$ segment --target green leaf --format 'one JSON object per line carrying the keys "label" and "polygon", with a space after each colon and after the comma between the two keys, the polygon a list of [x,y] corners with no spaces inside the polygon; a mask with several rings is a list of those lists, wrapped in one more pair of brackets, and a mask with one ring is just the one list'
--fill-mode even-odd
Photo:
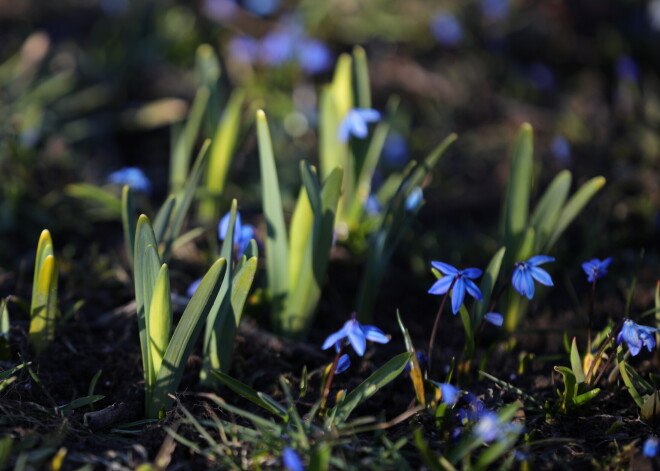
{"label": "green leaf", "polygon": [[157,213],[153,226],[155,238],[159,245],[163,243],[167,229],[171,221],[172,216],[177,200],[174,194],[170,194],[167,198]]}
{"label": "green leaf", "polygon": [[32,295],[32,303],[35,300],[38,292],[38,281],[43,264],[47,256],[55,255],[54,254],[53,244],[49,230],[43,230],[40,235],[35,258],[35,264],[33,276]]}
{"label": "green leaf", "polygon": [[505,199],[501,225],[503,238],[507,247],[511,247],[522,233],[527,225],[529,205],[532,181],[533,161],[533,131],[531,125],[524,123],[521,128],[514,144],[509,173],[509,179]]}
{"label": "green leaf", "polygon": [[80,397],[67,404],[58,407],[58,409],[63,416],[69,415],[73,410],[78,408],[87,406],[99,401],[106,397],[102,395],[90,395],[88,396]]}
{"label": "green leaf", "polygon": [[129,185],[124,185],[122,192],[122,224],[125,244],[131,266],[133,265],[134,259],[134,250],[136,226],[135,209],[135,204],[133,192]]}
{"label": "green leaf", "polygon": [[164,247],[162,256],[163,260],[167,260],[170,256],[174,241],[176,240],[181,232],[186,215],[195,195],[196,190],[204,168],[207,156],[207,151],[211,142],[207,139],[201,147],[194,165],[186,182],[182,193],[177,194],[175,206],[173,210],[172,221],[164,241]]}
{"label": "green leaf", "polygon": [[[278,416],[284,420],[287,420],[288,416],[288,412],[285,407],[278,403],[273,399],[265,394],[256,391],[247,385],[222,372],[214,371],[210,373],[236,393],[264,409]],[[265,400],[266,396],[270,399]]]}
{"label": "green leaf", "polygon": [[313,450],[311,455],[310,462],[308,468],[309,471],[327,471],[329,468],[332,449],[331,445],[326,442],[320,442]]}
{"label": "green leaf", "polygon": [[112,218],[118,218],[121,214],[122,209],[120,200],[111,192],[97,186],[83,183],[70,184],[65,187],[65,193],[70,196],[75,198],[93,203],[99,207],[94,209],[96,214],[99,208],[107,213],[107,217]]}
{"label": "green leaf", "polygon": [[31,319],[29,329],[30,341],[37,353],[43,352],[54,339],[57,310],[57,297],[58,275],[57,263],[54,255],[49,255],[44,258],[39,271],[36,287],[36,297],[32,298],[31,311]]}
{"label": "green leaf", "polygon": [[535,229],[536,237],[534,252],[537,253],[541,252],[553,231],[555,227],[568,196],[572,179],[570,171],[564,170],[557,175],[552,181],[541,198],[532,215],[530,221],[530,226]]}
{"label": "green leaf", "polygon": [[155,284],[150,305],[148,322],[149,330],[150,357],[152,374],[151,379],[152,385],[154,384],[161,366],[166,349],[169,343],[172,324],[171,294],[170,290],[169,273],[167,264],[163,264],[160,269]]}
{"label": "green leaf", "polygon": [[433,471],[441,471],[445,470],[450,471],[456,471],[456,468],[449,463],[441,465],[439,457],[433,454],[424,438],[423,432],[422,428],[417,428],[413,435],[415,444],[422,459],[426,465]]}
{"label": "green leaf", "polygon": [[9,315],[7,307],[7,300],[3,298],[0,302],[0,360],[5,361],[9,359],[11,355],[10,346],[10,324]]}
{"label": "green leaf", "polygon": [[572,401],[575,407],[580,406],[590,401],[596,397],[600,392],[600,388],[595,388],[582,394],[577,395]]}
{"label": "green leaf", "polygon": [[565,413],[569,411],[573,404],[573,400],[577,394],[577,387],[575,375],[571,369],[566,367],[560,366],[555,366],[554,369],[562,375],[564,380],[564,392],[562,395],[562,411]]}
{"label": "green leaf", "polygon": [[571,367],[576,379],[577,383],[584,383],[585,379],[585,375],[583,370],[582,363],[578,349],[576,341],[576,337],[573,337],[570,354]]}
{"label": "green leaf", "polygon": [[261,173],[263,210],[266,221],[267,238],[266,243],[266,266],[268,277],[268,283],[272,300],[273,323],[277,331],[281,330],[281,314],[290,288],[288,284],[289,278],[287,235],[285,227],[282,204],[276,167],[268,125],[265,113],[261,109],[257,113],[257,131]]}
{"label": "green leaf", "polygon": [[368,399],[380,389],[397,377],[404,369],[407,363],[409,363],[412,355],[408,352],[397,355],[390,360],[371,375],[357,387],[346,395],[343,400],[334,407],[331,413],[336,419],[336,423],[340,423],[344,422],[358,405]]}
{"label": "green leaf", "polygon": [[371,96],[369,76],[367,59],[365,51],[361,46],[355,46],[353,52],[355,75],[355,107],[360,108],[371,108]]}
{"label": "green leaf", "polygon": [[648,423],[652,426],[655,426],[658,422],[658,418],[660,415],[660,391],[657,391],[647,397],[642,405],[640,413],[642,420]]}
{"label": "green leaf", "polygon": [[148,406],[148,412],[151,418],[156,418],[160,412],[167,408],[170,402],[167,394],[174,394],[178,388],[187,360],[202,329],[205,320],[211,308],[219,290],[227,268],[226,261],[221,258],[214,263],[202,280],[198,288],[189,302],[173,334],[164,356],[153,393],[151,407]]}
{"label": "green leaf", "polygon": [[483,318],[490,308],[490,299],[492,295],[494,287],[500,272],[502,263],[506,252],[506,247],[501,247],[492,258],[484,273],[479,287],[484,301],[476,301],[475,306],[473,310],[475,314],[474,325],[479,325]]}
{"label": "green leaf", "polygon": [[421,405],[426,406],[426,401],[423,376],[412,340],[409,333],[408,329],[406,329],[401,319],[399,310],[397,308],[397,320],[404,337],[406,349],[411,355],[410,370],[411,381],[412,381],[417,401]]}
{"label": "green leaf", "polygon": [[200,203],[199,216],[202,221],[210,223],[217,219],[219,212],[219,202],[225,187],[228,173],[231,163],[240,127],[241,112],[245,99],[245,92],[237,88],[232,94],[218,124],[213,138],[205,181],[206,191],[206,198]]}
{"label": "green leaf", "polygon": [[604,177],[601,176],[592,178],[588,181],[572,196],[564,207],[558,219],[551,236],[545,245],[544,252],[547,252],[555,243],[569,225],[577,216],[596,193],[605,185],[606,181]]}

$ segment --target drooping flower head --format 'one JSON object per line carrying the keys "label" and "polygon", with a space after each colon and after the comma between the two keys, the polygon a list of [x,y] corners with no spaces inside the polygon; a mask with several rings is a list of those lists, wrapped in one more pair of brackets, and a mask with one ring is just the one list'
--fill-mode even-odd
{"label": "drooping flower head", "polygon": [[531,300],[535,291],[534,280],[546,286],[554,286],[550,275],[545,270],[538,267],[538,265],[555,261],[553,257],[542,255],[532,256],[528,261],[516,263],[512,278],[512,284],[515,290],[524,296]]}
{"label": "drooping flower head", "polygon": [[351,364],[349,355],[347,354],[342,354],[339,359],[335,370],[335,374],[339,374],[343,372],[349,368]]}
{"label": "drooping flower head", "polygon": [[114,184],[128,185],[136,191],[141,192],[146,194],[150,194],[152,190],[152,184],[148,178],[142,170],[136,167],[125,167],[108,175],[108,182]]}
{"label": "drooping flower head", "polygon": [[493,312],[489,312],[484,315],[484,320],[485,320],[491,324],[500,327],[504,324],[503,323],[504,319],[502,314]]}
{"label": "drooping flower head", "polygon": [[587,276],[587,280],[590,282],[593,282],[607,274],[607,269],[613,260],[610,256],[602,261],[596,258],[583,263],[582,267]]}
{"label": "drooping flower head", "polygon": [[338,136],[341,142],[347,142],[350,135],[362,139],[368,136],[368,123],[378,122],[381,118],[381,113],[374,109],[360,108],[352,108],[346,115],[341,122],[338,129]]}
{"label": "drooping flower head", "polygon": [[629,319],[626,319],[620,332],[617,337],[617,344],[621,345],[621,340],[625,340],[628,346],[632,356],[636,356],[645,345],[650,353],[656,345],[655,334],[658,330],[658,328],[640,325]]}
{"label": "drooping flower head", "polygon": [[327,337],[322,347],[324,350],[338,344],[344,339],[350,344],[358,355],[362,356],[366,349],[366,341],[368,340],[383,344],[388,343],[390,339],[386,336],[382,330],[374,326],[368,325],[362,325],[358,322],[353,314],[352,318],[348,320],[340,330]]}
{"label": "drooping flower head", "polygon": [[[236,215],[234,231],[233,242],[238,248],[238,256],[241,256],[249,244],[250,240],[255,237],[255,230],[253,226],[248,224],[244,225],[242,223],[240,213],[237,212]],[[230,212],[228,212],[222,218],[218,226],[218,236],[221,241],[225,239],[229,228],[230,216]]]}
{"label": "drooping flower head", "polygon": [[429,289],[428,293],[438,295],[446,294],[453,282],[451,297],[452,301],[452,310],[453,314],[457,314],[464,300],[466,290],[471,296],[482,302],[482,294],[479,288],[472,280],[481,276],[482,270],[475,268],[468,268],[464,270],[459,270],[452,266],[443,262],[433,261],[432,266],[442,273],[444,276],[434,283],[434,285]]}
{"label": "drooping flower head", "polygon": [[660,443],[656,437],[649,437],[645,442],[643,446],[643,452],[644,456],[651,458],[655,457],[660,449]]}

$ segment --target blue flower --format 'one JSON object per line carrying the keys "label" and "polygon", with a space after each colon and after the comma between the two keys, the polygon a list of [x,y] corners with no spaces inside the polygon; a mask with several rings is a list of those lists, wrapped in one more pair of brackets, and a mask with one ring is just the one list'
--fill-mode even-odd
{"label": "blue flower", "polygon": [[392,132],[388,134],[383,147],[382,156],[384,163],[390,166],[399,168],[404,166],[408,160],[408,146],[404,137],[399,132]]}
{"label": "blue flower", "polygon": [[247,64],[252,64],[256,62],[260,45],[256,39],[246,35],[239,35],[231,39],[228,45],[229,54],[235,61]]}
{"label": "blue flower", "polygon": [[245,8],[256,15],[263,16],[267,16],[273,14],[278,9],[280,1],[278,0],[245,0],[244,3]]}
{"label": "blue flower", "polygon": [[[428,360],[426,356],[421,352],[416,352],[417,359],[421,369],[423,370],[425,367]],[[408,362],[404,368],[405,372],[409,373],[411,369],[412,362]]]}
{"label": "blue flower", "polygon": [[328,69],[332,63],[332,54],[329,48],[321,40],[315,39],[309,39],[301,42],[297,50],[297,55],[298,61],[303,70],[310,74],[314,74],[322,72]]}
{"label": "blue flower", "polygon": [[523,428],[518,424],[501,422],[500,419],[496,413],[489,411],[483,414],[477,423],[474,429],[475,433],[482,440],[487,443],[491,442],[495,440],[504,438],[510,433],[519,433]]}
{"label": "blue flower", "polygon": [[645,345],[650,353],[656,345],[656,342],[654,334],[658,331],[658,328],[644,326],[637,324],[630,319],[626,319],[622,328],[617,337],[617,344],[621,345],[621,340],[625,340],[628,345],[631,355],[636,356]]}
{"label": "blue flower", "polygon": [[558,135],[553,138],[551,145],[551,149],[552,153],[556,159],[565,164],[569,163],[571,155],[571,149],[569,141],[562,135]]}
{"label": "blue flower", "polygon": [[[251,239],[255,238],[255,231],[253,226],[248,224],[242,225],[240,213],[237,212],[236,215],[233,240],[234,245],[238,246],[238,256],[241,256],[249,244]],[[230,212],[228,212],[222,218],[218,226],[218,236],[220,240],[225,240],[230,220]]]}
{"label": "blue flower", "polygon": [[546,286],[554,286],[550,275],[544,269],[538,268],[538,265],[554,261],[553,257],[542,255],[537,255],[524,262],[516,262],[512,282],[514,289],[524,296],[531,300],[533,298],[535,289],[534,284],[534,280]]}
{"label": "blue flower", "polygon": [[355,318],[355,314],[351,319],[345,323],[341,329],[327,337],[322,347],[325,350],[339,343],[345,338],[359,356],[363,355],[366,349],[366,340],[384,344],[388,343],[390,339],[386,336],[382,330],[374,326],[368,325],[361,325]]}
{"label": "blue flower", "polygon": [[499,327],[503,325],[503,319],[504,321],[502,314],[492,312],[485,314],[484,319],[488,322],[494,325]]}
{"label": "blue flower", "polygon": [[381,210],[381,206],[377,196],[373,194],[371,194],[366,201],[364,205],[365,211],[370,215],[378,215]]}
{"label": "blue flower", "polygon": [[643,452],[644,456],[651,458],[655,457],[657,455],[660,448],[660,443],[656,437],[649,437],[645,442],[643,446]]}
{"label": "blue flower", "polygon": [[150,181],[141,169],[134,167],[125,167],[108,175],[108,182],[114,184],[128,185],[136,191],[142,192],[146,194],[150,194],[152,190],[152,185]]}
{"label": "blue flower", "polygon": [[613,260],[610,256],[602,261],[596,258],[593,259],[582,264],[582,267],[587,276],[587,280],[590,282],[593,282],[607,274],[607,269]]}
{"label": "blue flower", "polygon": [[203,278],[199,278],[197,279],[191,283],[187,289],[187,295],[188,297],[192,297],[198,288],[201,283],[202,279]]}
{"label": "blue flower", "polygon": [[451,47],[456,46],[461,42],[463,35],[463,28],[455,16],[447,12],[439,12],[431,19],[431,32],[436,41],[442,45]]}
{"label": "blue flower", "polygon": [[282,452],[282,460],[284,468],[289,471],[305,471],[300,457],[297,452],[293,449],[289,447],[285,447]]}
{"label": "blue flower", "polygon": [[367,124],[379,121],[381,118],[381,113],[374,109],[360,108],[354,108],[349,111],[341,122],[338,129],[338,138],[343,142],[347,142],[350,135],[354,136],[361,139],[367,137],[368,133],[368,128]]}
{"label": "blue flower", "polygon": [[433,261],[432,266],[441,272],[444,276],[434,283],[434,285],[429,289],[428,293],[438,295],[446,294],[453,282],[453,287],[451,297],[453,314],[457,314],[464,300],[466,290],[471,296],[482,302],[482,294],[480,290],[472,280],[481,276],[482,270],[475,268],[470,268],[463,270],[459,270],[448,264],[441,262]]}
{"label": "blue flower", "polygon": [[281,65],[290,60],[293,56],[295,51],[296,43],[299,39],[297,33],[288,29],[279,29],[268,34],[261,40],[260,57],[263,62],[268,65],[275,66]]}
{"label": "blue flower", "polygon": [[442,402],[449,405],[454,405],[458,400],[460,392],[460,389],[448,383],[442,383],[439,385],[442,395]]}
{"label": "blue flower", "polygon": [[349,368],[351,364],[350,359],[348,354],[343,354],[339,359],[335,370],[335,374],[339,374],[343,372]]}

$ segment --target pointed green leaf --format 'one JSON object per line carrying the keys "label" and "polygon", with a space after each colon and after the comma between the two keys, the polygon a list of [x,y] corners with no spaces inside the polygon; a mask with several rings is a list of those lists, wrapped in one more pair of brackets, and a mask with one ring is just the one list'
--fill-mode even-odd
{"label": "pointed green leaf", "polygon": [[555,227],[568,196],[572,179],[570,171],[564,170],[557,175],[552,181],[537,205],[530,219],[530,226],[535,229],[536,237],[534,252],[539,254],[544,247]]}
{"label": "pointed green leaf", "polygon": [[[213,371],[212,374],[219,380],[237,394],[266,410],[278,416],[284,420],[286,420],[288,416],[288,412],[285,407],[275,401],[264,393],[259,393],[247,385],[222,372]],[[269,398],[269,400],[264,400],[265,396]]]}
{"label": "pointed green leaf", "polygon": [[174,194],[170,194],[167,198],[157,213],[153,226],[155,238],[159,245],[163,243],[165,235],[171,221],[172,216],[177,200]]}
{"label": "pointed green leaf", "polygon": [[134,259],[134,250],[136,226],[135,209],[135,204],[133,192],[129,185],[124,185],[122,192],[122,224],[125,244],[131,266],[133,265]]}
{"label": "pointed green leaf", "polygon": [[412,340],[408,330],[402,322],[399,310],[397,308],[397,320],[404,337],[406,349],[411,355],[410,368],[410,374],[417,400],[420,405],[426,406],[426,401],[423,376]]}
{"label": "pointed green leaf", "polygon": [[43,230],[40,235],[35,258],[35,264],[33,277],[32,300],[36,299],[38,288],[38,281],[43,264],[46,258],[47,257],[54,254],[53,244],[49,230]]}
{"label": "pointed green leaf", "polygon": [[36,296],[32,299],[31,312],[31,318],[29,330],[30,341],[37,353],[43,352],[54,339],[57,310],[57,293],[58,277],[57,262],[53,255],[46,256],[41,265],[36,286]]}
{"label": "pointed green leaf", "polygon": [[578,349],[576,341],[576,337],[573,337],[570,354],[571,368],[575,376],[577,383],[584,383],[585,379],[585,375],[583,370],[582,363]]}
{"label": "pointed green leaf", "polygon": [[163,264],[158,274],[155,284],[150,305],[148,322],[149,330],[150,357],[151,363],[152,381],[155,382],[159,370],[161,366],[166,349],[169,343],[172,321],[171,296],[170,290],[169,273],[167,264]]}
{"label": "pointed green leaf", "polygon": [[479,325],[483,318],[490,308],[491,297],[493,293],[493,290],[501,269],[502,262],[506,252],[506,247],[501,247],[494,255],[485,271],[480,284],[480,292],[481,290],[483,301],[475,301],[475,306],[473,310],[475,314],[475,320],[474,325]]}

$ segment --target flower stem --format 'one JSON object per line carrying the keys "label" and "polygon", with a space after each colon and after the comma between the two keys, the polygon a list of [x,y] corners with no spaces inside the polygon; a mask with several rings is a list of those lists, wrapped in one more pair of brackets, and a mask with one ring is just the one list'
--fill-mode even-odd
{"label": "flower stem", "polygon": [[446,301],[448,296],[454,285],[456,278],[454,277],[447,291],[444,295],[441,302],[439,309],[436,316],[431,335],[429,343],[428,354],[428,362],[427,375],[430,376],[433,354],[433,349],[441,315]]}
{"label": "flower stem", "polygon": [[324,410],[326,403],[335,374],[335,372],[345,344],[345,339],[342,339],[340,346],[336,354],[334,359],[323,390],[321,404],[319,409]]}
{"label": "flower stem", "polygon": [[594,277],[591,288],[591,293],[588,312],[588,318],[587,339],[587,343],[588,353],[591,349],[592,326],[595,298],[596,278]]}
{"label": "flower stem", "polygon": [[[612,329],[594,357],[589,368],[589,370],[585,378],[585,383],[590,386],[590,380],[594,372],[594,367],[614,336],[620,331],[623,325],[624,321],[623,318],[617,325],[614,329]],[[598,376],[597,381],[601,378],[602,374]],[[593,383],[596,384],[597,380]],[[606,365],[609,364],[609,360]]]}

